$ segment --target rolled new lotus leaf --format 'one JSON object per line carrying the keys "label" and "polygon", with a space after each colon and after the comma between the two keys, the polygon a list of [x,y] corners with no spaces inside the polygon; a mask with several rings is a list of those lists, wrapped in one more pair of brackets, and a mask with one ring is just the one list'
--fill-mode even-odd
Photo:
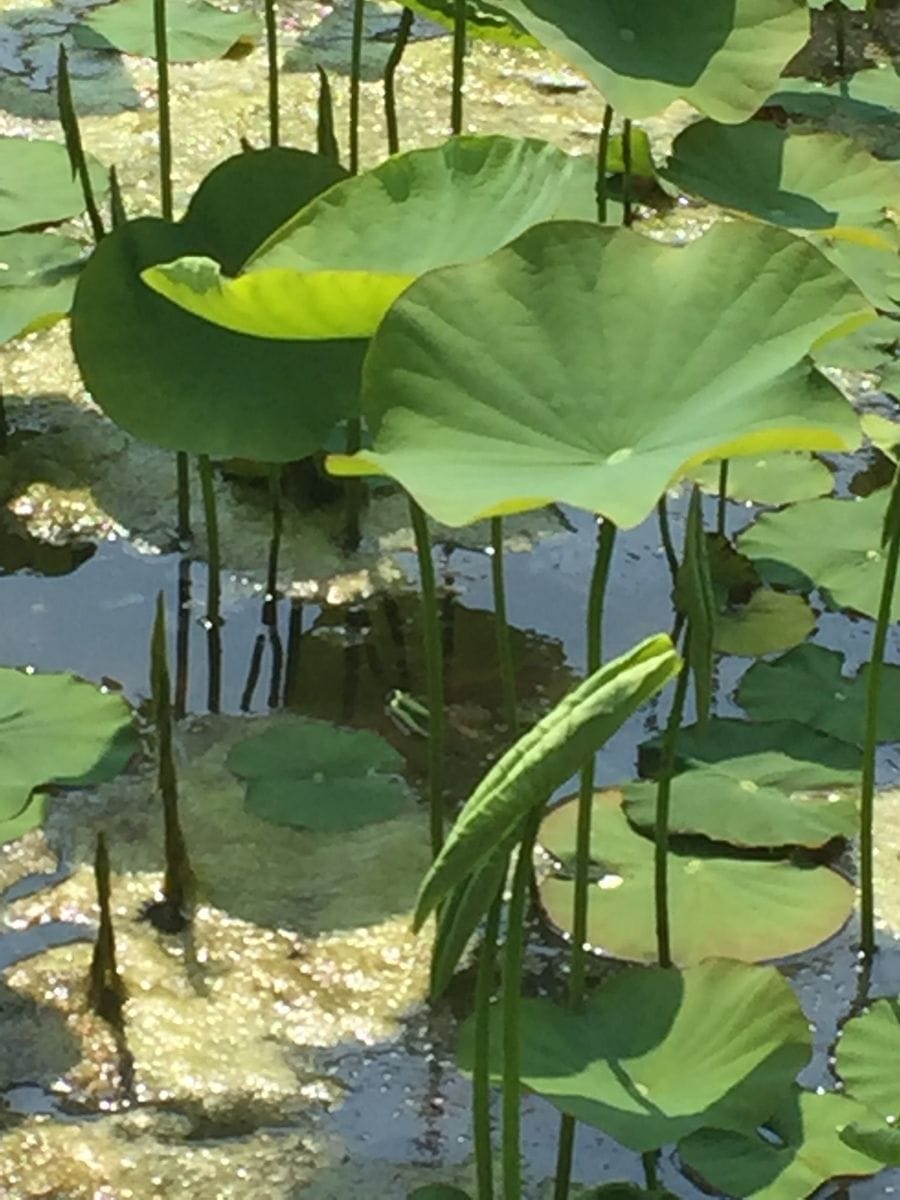
{"label": "rolled new lotus leaf", "polygon": [[412,285],[389,311],[370,347],[364,373],[362,405],[375,447],[353,457],[332,456],[328,467],[336,474],[383,472],[397,479],[432,517],[450,526],[559,501],[596,512],[627,529],[645,520],[668,484],[708,459],[761,455],[775,450],[845,448],[859,444],[859,422],[840,393],[804,361],[813,343],[875,317],[859,291],[806,242],[774,227],[724,223],[682,249],[659,244],[635,232],[576,222],[547,222],[479,262],[432,272]]}
{"label": "rolled new lotus leaf", "polygon": [[603,666],[565,697],[551,712],[521,738],[495,764],[466,802],[420,889],[414,923],[419,929],[428,915],[454,887],[495,853],[528,813],[541,804],[611,737],[627,718],[677,674],[682,664],[668,636],[658,635],[645,640],[623,656]]}

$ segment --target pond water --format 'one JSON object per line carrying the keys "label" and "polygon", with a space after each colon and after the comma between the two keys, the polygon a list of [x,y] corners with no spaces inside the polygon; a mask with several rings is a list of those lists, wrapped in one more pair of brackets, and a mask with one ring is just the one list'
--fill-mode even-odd
{"label": "pond water", "polygon": [[[190,937],[161,937],[140,915],[162,878],[160,827],[148,767],[54,807],[44,829],[0,850],[0,1195],[16,1200],[151,1200],[190,1193],[196,1200],[317,1200],[376,1193],[392,1200],[431,1180],[472,1186],[468,1083],[453,1066],[454,1032],[472,983],[465,974],[447,1006],[426,1008],[428,939],[409,934],[409,908],[426,864],[426,822],[421,811],[348,836],[286,832],[244,814],[240,786],[223,766],[228,747],[247,732],[284,721],[288,711],[379,731],[405,754],[413,782],[425,774],[425,740],[394,722],[387,701],[394,689],[423,693],[414,554],[401,496],[377,489],[368,500],[358,552],[341,552],[342,507],[286,507],[277,599],[265,596],[270,519],[264,495],[249,480],[221,471],[216,481],[222,527],[223,627],[207,628],[205,542],[196,484],[191,551],[177,546],[173,456],[135,443],[98,414],[78,382],[64,326],[0,350],[0,378],[12,434],[6,520],[0,538],[0,663],[102,678],[138,705],[147,698],[149,635],[157,591],[166,593],[178,695],[186,713],[177,734],[185,831],[204,898]],[[584,608],[593,555],[594,521],[575,511],[548,511],[508,521],[507,588],[522,711],[540,714],[585,671]],[[508,741],[495,669],[487,528],[435,536],[447,669],[448,773],[454,798],[461,798]],[[587,153],[597,135],[601,108],[597,95],[561,64],[533,51],[474,46],[467,86],[467,126],[480,132],[529,133]],[[116,162],[133,211],[155,211],[155,110],[153,64],[74,48],[71,65],[86,145],[106,162]],[[176,204],[242,136],[261,144],[265,135],[264,64],[258,52],[248,58],[173,69]],[[52,93],[56,45],[87,6],[77,2],[16,6],[0,1],[0,132],[57,136]],[[285,142],[309,147],[315,140],[316,62],[332,71],[339,130],[346,123],[347,10],[293,1],[280,9]],[[607,608],[606,653],[612,656],[672,622],[668,570],[655,520],[617,540]],[[130,999],[125,1044],[84,1008],[84,985],[96,921],[91,856],[99,828],[110,836],[119,956]],[[900,780],[900,746],[890,745],[879,758],[878,895],[881,943],[868,994],[900,991]],[[785,967],[817,1029],[817,1056],[802,1082],[827,1083],[827,1051],[841,1017],[857,998],[852,925],[838,937]],[[398,74],[403,143],[432,144],[446,134],[448,41],[422,23]],[[371,5],[367,32],[363,148],[365,162],[377,162],[384,145],[379,82],[397,9]],[[555,1110],[529,1097],[523,1123],[529,1197],[545,1196],[555,1157]],[[639,1160],[600,1135],[580,1130],[574,1177],[587,1182],[642,1177]],[[869,657],[871,622],[833,613],[813,594],[818,643],[842,650],[852,671]],[[598,784],[632,776],[636,746],[659,726],[653,706],[612,739],[597,763]],[[564,952],[544,930],[534,927],[526,968],[529,990],[554,993],[564,980]],[[748,660],[724,657],[718,675],[718,715],[740,713],[732,694]],[[646,126],[658,151],[690,117],[679,104]],[[900,1192],[900,1171],[849,1188],[859,1200]],[[874,395],[863,377],[844,378],[859,402],[893,414],[894,401]],[[699,209],[680,214],[665,236],[688,237],[714,215]],[[702,1195],[667,1158],[662,1181],[685,1199]],[[676,544],[683,526],[686,497],[668,499]],[[754,510],[730,504],[729,532],[748,524]],[[856,464],[834,460],[840,494]],[[900,637],[893,631],[888,658],[900,663]]]}

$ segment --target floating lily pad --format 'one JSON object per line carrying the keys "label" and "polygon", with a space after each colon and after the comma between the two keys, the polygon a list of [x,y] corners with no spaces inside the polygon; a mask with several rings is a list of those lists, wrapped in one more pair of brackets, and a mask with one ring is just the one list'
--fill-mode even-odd
{"label": "floating lily pad", "polygon": [[3,763],[3,779],[0,785],[0,839],[8,840],[39,824],[43,816],[43,803],[28,803],[35,789],[50,786],[68,787],[85,786],[110,779],[123,770],[138,748],[128,705],[121,697],[101,692],[96,687],[67,674],[52,675],[30,674],[3,667],[0,671],[0,759]]}
{"label": "floating lily pad", "polygon": [[[737,459],[729,463],[726,491],[726,497],[737,502],[751,502],[768,505],[780,505],[825,496],[833,490],[833,475],[825,464],[809,454],[785,453],[755,459],[751,458]],[[693,471],[691,477],[708,493],[719,494],[719,464],[708,464]]]}
{"label": "floating lily pad", "polygon": [[[219,59],[237,50],[250,48],[259,40],[260,26],[259,19],[250,13],[228,11],[201,0],[166,0],[166,11],[169,61],[187,63]],[[137,57],[154,58],[156,53],[152,0],[117,0],[93,10],[83,22],[75,27],[74,36],[80,45],[95,49],[110,50]]]}
{"label": "floating lily pad", "polygon": [[364,342],[277,343],[230,333],[179,310],[141,283],[140,270],[183,254],[210,254],[235,272],[254,246],[294,211],[345,174],[337,164],[313,154],[281,148],[243,153],[219,165],[200,185],[183,220],[175,225],[150,217],[128,223],[101,240],[79,278],[72,314],[73,347],[86,386],[107,414],[130,433],[166,448],[223,457],[248,457],[275,463],[302,457],[320,448],[338,421],[356,411]]}
{"label": "floating lily pad", "polygon": [[836,1093],[819,1094],[798,1090],[792,1101],[765,1125],[765,1132],[746,1133],[709,1129],[693,1134],[679,1144],[679,1154],[686,1167],[698,1174],[716,1191],[757,1200],[795,1200],[812,1195],[828,1180],[837,1177],[866,1177],[878,1172],[881,1165],[870,1156],[846,1145],[840,1137],[841,1130],[864,1113],[862,1107],[846,1097]]}
{"label": "floating lily pad", "polygon": [[615,109],[634,119],[656,114],[677,99],[684,99],[717,121],[732,122],[747,120],[773,90],[784,66],[800,49],[809,35],[808,13],[792,0],[684,0],[676,7],[664,0],[608,0],[600,6],[592,0],[503,0],[498,4],[543,44],[586,74]]}
{"label": "floating lily pad", "polygon": [[[798,1002],[787,983],[774,969],[713,960],[681,972],[657,967],[625,970],[609,979],[589,996],[583,1009],[577,1012],[545,1000],[526,1000],[521,1007],[521,1078],[524,1085],[578,1120],[599,1128],[633,1150],[645,1153],[677,1140],[706,1125],[740,1129],[759,1123],[790,1090],[794,1076],[809,1057],[809,1031]],[[465,1069],[471,1068],[473,1020],[463,1030],[459,1055]],[[494,1072],[500,1072],[500,1007],[493,1009],[497,1035],[491,1038]]]}
{"label": "floating lily pad", "polygon": [[851,1020],[844,1026],[836,1049],[836,1069],[849,1095],[885,1120],[896,1122],[900,1117],[900,1090],[897,1086],[896,1064],[900,1059],[900,1000],[894,997],[877,1000],[866,1013]]}
{"label": "floating lily pad", "polygon": [[[852,500],[822,499],[812,501],[778,512],[764,514],[738,537],[738,548],[753,560],[764,579],[775,585],[803,590],[818,587],[832,608],[853,610],[874,618],[877,612],[884,570],[885,552],[881,545],[882,528],[888,500],[888,490],[883,489],[865,498]],[[892,600],[891,621],[900,620],[900,592],[899,588]]]}
{"label": "floating lily pad", "polygon": [[[831,386],[799,362],[817,337],[863,320],[867,310],[857,291],[806,243],[770,226],[724,223],[682,249],[659,244],[634,232],[572,222],[551,222],[532,229],[515,242],[480,262],[429,273],[411,286],[393,306],[370,345],[362,406],[374,438],[374,449],[348,459],[333,455],[328,466],[336,473],[388,473],[398,480],[436,520],[462,526],[483,515],[531,509],[554,499],[600,513],[626,528],[645,519],[670,480],[706,460],[857,441],[856,418]],[[655,312],[654,337],[646,339],[646,311]],[[636,386],[643,397],[640,406],[630,402]]]}
{"label": "floating lily pad", "polygon": [[[60,222],[76,215],[84,209],[84,198],[78,179],[74,178],[65,146],[60,142],[5,136],[0,138],[0,232]],[[107,185],[104,169],[95,157],[87,155],[88,168],[95,194],[103,194]]]}
{"label": "floating lily pad", "polygon": [[73,239],[50,233],[15,233],[0,237],[0,344],[26,333],[51,325],[65,316],[69,310],[83,256],[83,247]]}
{"label": "floating lily pad", "polygon": [[[670,828],[674,833],[695,834],[740,846],[822,845],[833,838],[852,836],[857,826],[856,798],[845,792],[858,786],[861,756],[856,748],[789,721],[767,721],[759,724],[716,718],[702,732],[696,726],[685,730],[677,752],[686,769],[672,780]],[[651,831],[655,823],[656,783],[625,784],[625,810],[631,823]],[[831,793],[823,795],[797,795],[809,792]],[[845,795],[833,795],[835,789],[844,789]]]}
{"label": "floating lily pad", "polygon": [[779,89],[768,99],[768,104],[780,106],[791,113],[819,118],[840,115],[866,121],[892,121],[900,110],[900,73],[893,64],[887,63],[875,68],[858,71],[851,76],[828,85],[819,80],[794,77],[782,79]]}
{"label": "floating lily pad", "polygon": [[861,1122],[853,1122],[840,1132],[841,1140],[848,1146],[862,1154],[875,1159],[886,1166],[900,1167],[900,1127],[884,1125],[876,1127],[871,1124],[866,1125]]}
{"label": "floating lily pad", "polygon": [[[808,644],[796,648],[775,661],[754,664],[741,680],[736,695],[738,702],[754,720],[778,721],[787,720],[796,721],[836,738],[861,746],[863,742],[868,670],[867,664],[853,677],[843,674],[841,653],[818,645]],[[900,741],[900,667],[886,663],[882,668],[882,686],[877,737],[880,742]]]}
{"label": "floating lily pad", "polygon": [[781,651],[795,646],[804,641],[815,628],[816,615],[802,596],[782,593],[765,588],[758,588],[744,605],[717,615],[714,633],[714,648],[719,653],[752,657]]}
{"label": "floating lily pad", "polygon": [[[698,852],[695,848],[671,847],[669,858],[669,900],[674,960],[688,965],[716,955],[751,962],[790,956],[826,940],[844,924],[853,909],[853,889],[847,881],[825,867],[800,868],[789,863]],[[622,809],[622,792],[613,789],[595,793],[591,847],[595,878],[589,890],[588,942],[598,951],[614,957],[641,962],[654,962],[657,951],[654,908],[654,844],[631,827]],[[569,867],[574,860],[576,804],[570,802],[554,809],[541,825],[540,845]],[[540,896],[547,915],[557,928],[571,935],[574,886],[572,880],[553,876],[540,883]]]}
{"label": "floating lily pad", "polygon": [[322,723],[298,720],[276,726],[259,735],[241,742],[230,751],[226,764],[234,774],[247,781],[245,808],[251,814],[276,824],[321,831],[349,830],[392,818],[410,806],[409,794],[399,774],[403,766],[403,757],[379,736],[369,731],[353,731]]}

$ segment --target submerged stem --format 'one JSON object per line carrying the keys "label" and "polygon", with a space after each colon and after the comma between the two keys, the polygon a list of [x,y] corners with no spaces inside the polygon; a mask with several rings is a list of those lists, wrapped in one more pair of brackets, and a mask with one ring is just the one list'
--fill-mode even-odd
{"label": "submerged stem", "polygon": [[491,1033],[490,1023],[497,954],[497,940],[503,896],[503,882],[489,909],[479,953],[474,1003],[475,1032],[472,1089],[473,1140],[478,1200],[493,1200],[493,1152],[491,1118],[490,1049]]}
{"label": "submerged stem", "polygon": [[674,582],[678,572],[679,563],[672,538],[665,493],[663,494],[657,504],[657,512],[660,536],[670,573]]}
{"label": "submerged stem", "polygon": [[598,222],[604,224],[607,218],[607,195],[608,191],[607,170],[611,127],[614,111],[610,104],[605,104],[598,142],[597,167],[595,190]]}
{"label": "submerged stem", "polygon": [[655,841],[655,916],[658,962],[661,967],[672,967],[670,926],[668,898],[669,807],[678,735],[682,723],[690,673],[688,666],[690,627],[688,627],[682,651],[684,662],[678,676],[671,710],[664,735],[656,804]]}
{"label": "submerged stem", "polygon": [[729,459],[722,459],[719,468],[717,507],[717,531],[723,538],[726,534],[727,496],[729,465]]}
{"label": "submerged stem", "polygon": [[359,169],[359,131],[361,84],[362,45],[364,21],[364,0],[354,0],[351,40],[350,87],[349,102],[349,170],[351,175],[357,174]]}
{"label": "submerged stem", "polygon": [[443,658],[434,567],[426,518],[423,511],[413,498],[409,496],[409,509],[415,537],[417,557],[422,591],[422,619],[429,719],[429,736],[428,743],[430,832],[432,853],[435,858],[443,845],[443,800],[444,710]]}
{"label": "submerged stem", "polygon": [[451,83],[451,105],[450,126],[452,135],[461,134],[463,126],[463,94],[466,48],[466,0],[454,0],[453,13],[452,74]]}
{"label": "submerged stem", "polygon": [[268,90],[269,142],[272,147],[279,146],[280,124],[279,82],[276,0],[265,0],[264,9],[267,56]]}
{"label": "submerged stem", "polygon": [[397,71],[408,42],[414,19],[414,13],[412,9],[404,7],[401,14],[392,48],[386,64],[383,80],[385,119],[389,156],[398,153],[400,147],[396,100],[395,79]]}

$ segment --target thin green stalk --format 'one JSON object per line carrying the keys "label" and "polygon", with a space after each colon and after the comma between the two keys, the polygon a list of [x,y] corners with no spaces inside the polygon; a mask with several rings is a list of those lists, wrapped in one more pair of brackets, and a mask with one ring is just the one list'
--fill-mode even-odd
{"label": "thin green stalk", "polygon": [[503,1169],[503,1200],[522,1200],[520,1129],[521,1058],[520,1009],[522,972],[525,938],[525,915],[532,872],[533,849],[543,810],[539,807],[526,820],[519,848],[508,911],[508,925],[504,957],[502,1009],[503,1023],[502,1159]]}
{"label": "thin green stalk", "polygon": [[658,1187],[657,1159],[657,1151],[651,1151],[642,1154],[642,1163],[645,1175],[646,1190],[651,1191]]}
{"label": "thin green stalk", "polygon": [[413,24],[415,15],[412,9],[404,7],[401,14],[394,41],[385,69],[383,82],[385,118],[388,148],[388,154],[393,155],[399,152],[399,132],[396,101],[395,79],[396,73],[407,45]]}
{"label": "thin green stalk", "polygon": [[472,1090],[473,1139],[478,1199],[493,1200],[494,1191],[491,1113],[490,1050],[491,1033],[490,1023],[497,956],[497,941],[503,895],[502,883],[488,913],[479,953],[474,1002],[475,1033]]}
{"label": "thin green stalk", "polygon": [[669,808],[678,734],[682,724],[690,672],[687,666],[689,651],[690,628],[688,628],[682,652],[684,664],[678,677],[671,710],[664,735],[656,804],[655,843],[655,913],[658,963],[663,967],[672,967],[670,925],[668,899]]}
{"label": "thin green stalk", "polygon": [[632,195],[632,143],[631,139],[632,127],[632,121],[626,118],[623,124],[622,139],[623,161],[622,193],[623,203],[623,224],[629,228],[633,223],[634,217]]}
{"label": "thin green stalk", "polygon": [[[585,990],[590,846],[594,789],[595,757],[591,756],[581,771],[577,813],[576,854],[573,905],[573,929],[570,961],[569,992],[569,1006],[577,1010],[583,1003]],[[606,520],[599,520],[594,564],[590,586],[587,614],[587,674],[593,674],[602,662],[602,638],[604,605],[616,533],[616,525]],[[554,1192],[554,1200],[565,1200],[569,1193],[575,1133],[575,1120],[564,1114],[560,1122]]]}
{"label": "thin green stalk", "polygon": [[503,522],[500,516],[491,519],[491,566],[496,637],[505,718],[512,738],[518,737],[518,710],[516,688],[515,669],[507,617],[504,556]]}
{"label": "thin green stalk", "polygon": [[351,38],[350,94],[349,103],[349,170],[352,176],[357,174],[359,169],[359,133],[361,78],[362,47],[364,20],[364,0],[354,0],[352,33]]}
{"label": "thin green stalk", "polygon": [[2,385],[0,385],[0,454],[5,454],[8,448],[9,430]]}
{"label": "thin green stalk", "polygon": [[94,193],[83,145],[72,94],[67,55],[64,45],[60,44],[58,54],[57,95],[59,113],[72,173],[78,176],[95,244],[101,240],[105,231]]}
{"label": "thin green stalk", "polygon": [[450,127],[452,136],[461,134],[463,126],[463,91],[467,42],[466,31],[466,0],[454,0],[453,15],[453,30]]}
{"label": "thin green stalk", "polygon": [[93,1012],[118,1030],[123,1029],[123,1008],[127,997],[125,987],[117,967],[116,946],[111,910],[110,867],[107,844],[105,834],[101,832],[97,835],[94,865],[94,874],[100,918],[97,936],[94,946],[89,975],[89,1003]]}
{"label": "thin green stalk", "polygon": [[443,843],[443,765],[445,733],[444,714],[443,658],[434,567],[426,518],[423,511],[413,498],[409,496],[409,508],[415,539],[422,594],[422,617],[429,720],[428,756],[430,833],[432,855],[436,857]]}
{"label": "thin green stalk", "polygon": [[861,794],[860,827],[861,948],[865,960],[870,960],[876,949],[874,903],[873,859],[874,855],[873,829],[876,755],[883,663],[900,558],[900,470],[895,476],[885,523],[884,539],[887,551],[868,674]]}
{"label": "thin green stalk", "polygon": [[159,169],[161,210],[163,218],[170,222],[173,218],[172,167],[172,147],[168,47],[166,16],[166,0],[153,0],[153,13],[156,61],[157,65],[158,116]]}
{"label": "thin green stalk", "polygon": [[677,576],[679,563],[672,538],[665,493],[663,494],[657,504],[657,512],[660,536],[669,569],[673,579]]}
{"label": "thin green stalk", "polygon": [[878,0],[866,0],[866,18],[869,29],[874,31],[876,21]]}
{"label": "thin green stalk", "polygon": [[723,459],[720,463],[719,470],[717,508],[717,532],[724,537],[726,532],[727,498],[729,463],[729,459]]}
{"label": "thin green stalk", "polygon": [[109,192],[111,225],[114,230],[126,223],[127,217],[122,192],[116,168],[113,164],[109,171]]}
{"label": "thin green stalk", "polygon": [[598,222],[602,224],[606,222],[607,216],[607,202],[608,194],[607,169],[611,127],[614,113],[612,105],[606,103],[604,110],[598,142],[597,169],[595,188]]}
{"label": "thin green stalk", "polygon": [[[345,511],[344,548],[347,553],[355,552],[359,546],[361,534],[360,519],[364,496],[365,484],[361,479],[349,478],[344,482]],[[359,416],[347,420],[346,427],[345,452],[349,455],[356,453],[360,449],[362,437],[362,424]]]}
{"label": "thin green stalk", "polygon": [[190,502],[190,476],[189,459],[187,453],[179,450],[176,455],[177,513],[177,530],[179,542],[183,549],[187,546],[191,537]]}
{"label": "thin green stalk", "polygon": [[198,472],[200,480],[207,538],[208,585],[207,590],[207,620],[211,626],[218,626],[221,622],[221,573],[218,518],[213,473],[208,455],[200,455],[197,460]]}
{"label": "thin green stalk", "polygon": [[331,89],[327,74],[319,64],[317,69],[319,80],[319,89],[317,105],[317,151],[319,155],[331,159],[335,162],[340,162],[340,153],[335,131],[333,104]]}
{"label": "thin green stalk", "polygon": [[277,13],[275,0],[265,0],[264,11],[267,57],[269,140],[270,146],[275,147],[279,146],[280,126],[279,75],[277,29]]}
{"label": "thin green stalk", "polygon": [[175,685],[173,702],[175,719],[181,719],[186,715],[189,675],[192,582],[191,577],[191,557],[185,553],[179,561],[177,595],[176,640]]}
{"label": "thin green stalk", "polygon": [[277,602],[278,590],[278,572],[283,523],[283,516],[280,466],[271,466],[269,474],[269,493],[272,512],[272,535],[270,541],[267,574],[267,587],[263,618],[268,623],[273,614],[271,610]]}

